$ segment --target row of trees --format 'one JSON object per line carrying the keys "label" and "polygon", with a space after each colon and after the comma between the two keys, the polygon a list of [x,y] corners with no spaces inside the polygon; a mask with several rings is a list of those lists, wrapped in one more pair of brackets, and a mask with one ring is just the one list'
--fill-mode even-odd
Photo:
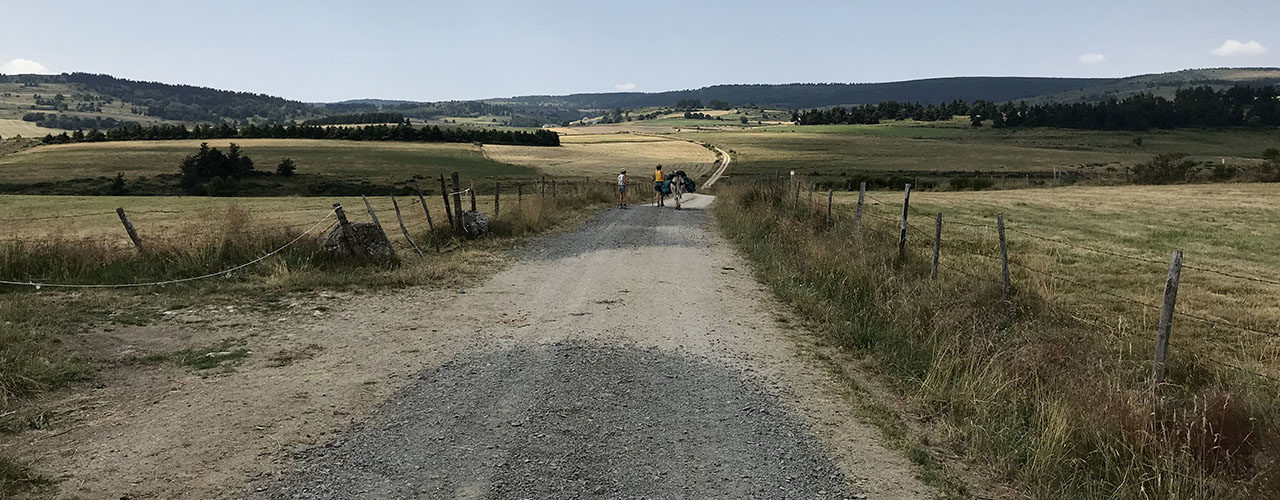
{"label": "row of trees", "polygon": [[86,132],[78,130],[70,134],[46,135],[43,139],[44,144],[60,144],[64,143],[143,140],[282,138],[373,141],[478,143],[537,146],[560,146],[558,133],[542,129],[531,132],[484,129],[441,128],[436,126],[418,128],[405,123],[393,126],[379,125],[348,127],[305,125],[251,125],[239,127],[224,123],[220,125],[198,125],[192,128],[181,125],[160,125],[142,126],[136,124],[108,129],[104,132],[94,128]]}
{"label": "row of trees", "polygon": [[842,124],[875,124],[883,120],[902,120],[909,119],[921,121],[936,121],[949,120],[956,116],[969,115],[974,107],[983,105],[986,101],[975,101],[973,106],[960,99],[939,105],[888,101],[877,104],[858,105],[850,108],[838,107],[815,109],[793,113],[792,120],[801,125]]}
{"label": "row of trees", "polygon": [[109,117],[93,116],[87,117],[68,115],[63,115],[55,113],[31,112],[23,115],[22,120],[32,122],[41,127],[72,130],[89,129],[107,129],[129,125],[135,125],[135,122],[125,122]]}
{"label": "row of trees", "polygon": [[404,115],[398,112],[388,112],[381,111],[377,112],[350,113],[333,115],[305,120],[303,125],[325,125],[348,124],[368,124],[391,123],[400,123],[405,121]]}
{"label": "row of trees", "polygon": [[1179,89],[1171,99],[1144,93],[1121,99],[1110,99],[1095,103],[1049,103],[1032,105],[1008,102],[1001,104],[980,100],[970,103],[955,101],[940,105],[925,105],[890,101],[848,108],[838,107],[809,110],[793,114],[793,120],[802,125],[825,124],[875,124],[882,120],[907,119],[926,121],[950,120],[955,116],[968,116],[975,127],[989,120],[994,127],[1053,127],[1098,130],[1133,130],[1243,126],[1280,126],[1280,90],[1272,86],[1237,86],[1219,91],[1207,86]]}
{"label": "row of trees", "polygon": [[1252,87],[1238,86],[1219,91],[1206,86],[1178,89],[1172,99],[1145,94],[1138,94],[1121,100],[1111,99],[1096,103],[1051,103],[1034,105],[1005,103],[998,106],[988,103],[970,114],[974,124],[990,119],[995,127],[1053,127],[1102,130],[1132,130],[1245,126],[1280,126],[1280,90],[1273,86]]}

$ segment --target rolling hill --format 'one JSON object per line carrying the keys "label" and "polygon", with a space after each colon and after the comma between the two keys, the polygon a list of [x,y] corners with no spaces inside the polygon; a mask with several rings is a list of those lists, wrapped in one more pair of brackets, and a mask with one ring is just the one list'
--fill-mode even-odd
{"label": "rolling hill", "polygon": [[1169,96],[1178,88],[1203,84],[1219,88],[1240,84],[1263,85],[1280,84],[1280,68],[1219,68],[1197,69],[1121,78],[975,77],[953,77],[879,83],[727,84],[694,89],[650,93],[626,92],[520,96],[466,101],[421,102],[389,99],[360,99],[331,103],[306,103],[258,93],[226,91],[197,86],[138,81],[85,73],[68,73],[57,75],[0,75],[0,120],[25,119],[51,129],[110,128],[103,123],[279,123],[343,113],[365,113],[373,111],[396,111],[409,118],[457,123],[479,118],[479,127],[500,125],[534,127],[549,123],[563,123],[616,108],[629,109],[672,106],[677,100],[726,101],[735,107],[750,104],[787,109],[800,109],[894,101],[934,104],[957,100],[1050,102],[1093,102],[1145,92]]}

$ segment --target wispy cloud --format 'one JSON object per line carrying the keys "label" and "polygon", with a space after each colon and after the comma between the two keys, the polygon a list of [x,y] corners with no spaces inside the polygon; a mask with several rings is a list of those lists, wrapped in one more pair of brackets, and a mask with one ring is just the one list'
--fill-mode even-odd
{"label": "wispy cloud", "polygon": [[1212,55],[1223,57],[1252,56],[1267,54],[1267,49],[1257,41],[1241,42],[1237,40],[1225,40],[1221,46],[1211,51]]}
{"label": "wispy cloud", "polygon": [[620,83],[614,85],[615,90],[620,91],[630,91],[636,88],[636,83]]}
{"label": "wispy cloud", "polygon": [[17,58],[0,65],[0,73],[12,75],[19,74],[51,74],[52,72],[45,66],[35,61],[21,58]]}
{"label": "wispy cloud", "polygon": [[1106,61],[1105,55],[1096,53],[1089,53],[1078,56],[1078,61],[1084,64],[1097,64],[1102,63]]}

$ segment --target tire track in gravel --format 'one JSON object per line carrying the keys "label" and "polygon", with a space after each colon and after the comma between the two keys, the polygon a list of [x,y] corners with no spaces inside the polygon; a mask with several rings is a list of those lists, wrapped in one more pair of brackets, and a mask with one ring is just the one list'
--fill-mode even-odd
{"label": "tire track in gravel", "polygon": [[258,482],[255,495],[268,498],[926,498],[937,494],[919,482],[907,459],[879,445],[879,431],[855,421],[841,384],[803,346],[806,333],[779,326],[779,305],[750,275],[745,264],[715,232],[703,209],[712,197],[690,194],[683,211],[644,206],[604,212],[575,232],[542,238],[521,252],[519,262],[452,302],[446,310],[402,311],[434,318],[456,332],[473,332],[470,344],[451,361],[426,372],[337,440],[296,454],[298,471]]}

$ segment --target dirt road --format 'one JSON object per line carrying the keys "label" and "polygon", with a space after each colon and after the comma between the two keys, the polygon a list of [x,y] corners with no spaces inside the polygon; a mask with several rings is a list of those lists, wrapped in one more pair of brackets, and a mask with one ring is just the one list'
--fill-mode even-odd
{"label": "dirt road", "polygon": [[76,349],[111,362],[229,339],[250,352],[241,365],[211,373],[164,365],[102,373],[91,392],[70,394],[41,404],[50,418],[48,428],[24,433],[0,446],[60,481],[54,494],[66,498],[579,498],[928,498],[935,494],[919,482],[906,458],[879,445],[879,431],[856,422],[842,385],[805,347],[809,334],[783,322],[787,315],[716,232],[703,209],[711,197],[690,195],[682,211],[645,206],[604,212],[578,231],[538,239],[493,277],[471,288],[317,293],[291,298],[287,308],[257,312],[205,307],[171,311],[156,325],[102,329],[70,339]]}
{"label": "dirt road", "polygon": [[406,496],[500,498],[605,497],[650,498],[914,498],[928,495],[901,458],[876,445],[877,432],[854,422],[821,366],[796,350],[773,313],[777,307],[709,227],[704,207],[711,197],[690,194],[682,212],[645,206],[605,213],[575,233],[548,238],[532,246],[521,262],[455,302],[448,320],[455,328],[479,328],[483,340],[457,359],[428,372],[337,443],[303,453],[300,472],[265,486],[269,498],[401,498]]}

